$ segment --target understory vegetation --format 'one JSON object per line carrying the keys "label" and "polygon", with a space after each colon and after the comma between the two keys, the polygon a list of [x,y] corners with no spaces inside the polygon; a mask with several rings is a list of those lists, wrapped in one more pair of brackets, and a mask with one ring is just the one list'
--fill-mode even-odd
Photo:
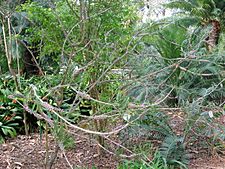
{"label": "understory vegetation", "polygon": [[[47,141],[46,146],[46,152],[45,167],[50,169],[54,165],[55,157],[60,150],[76,148],[73,132],[88,138],[98,145],[98,155],[109,153],[119,158],[117,169],[166,169],[187,168],[192,157],[192,150],[205,149],[209,155],[225,156],[225,19],[225,2],[217,0],[171,0],[161,6],[167,10],[173,11],[172,15],[161,19],[142,22],[140,11],[146,1],[116,0],[103,0],[99,1],[83,0],[31,0],[25,1],[0,1],[0,17],[1,21],[0,34],[0,142],[3,143],[19,134],[29,135],[34,132],[38,133],[48,141],[48,132],[54,137],[56,148],[51,158]],[[68,162],[71,168],[77,168]],[[181,119],[178,123],[175,118]]]}

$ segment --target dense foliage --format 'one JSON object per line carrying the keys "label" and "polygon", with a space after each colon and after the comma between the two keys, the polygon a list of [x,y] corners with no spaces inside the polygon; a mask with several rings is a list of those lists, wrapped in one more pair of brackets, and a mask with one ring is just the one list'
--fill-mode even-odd
{"label": "dense foliage", "polygon": [[[225,78],[225,56],[224,45],[225,41],[224,16],[225,5],[222,1],[210,0],[185,1],[175,0],[169,1],[164,7],[174,10],[174,14],[169,17],[146,23],[142,23],[137,10],[144,4],[127,0],[78,1],[66,0],[53,0],[49,1],[33,0],[13,2],[9,1],[0,1],[3,9],[0,13],[1,20],[0,73],[0,142],[4,142],[7,137],[15,137],[17,133],[29,134],[34,126],[41,136],[44,129],[46,133],[51,132],[60,148],[72,148],[75,143],[70,133],[72,128],[91,135],[89,139],[93,139],[104,148],[108,148],[105,140],[115,133],[122,144],[115,151],[127,154],[125,146],[135,151],[135,159],[131,161],[124,161],[117,168],[187,168],[190,157],[188,150],[199,139],[209,151],[214,150],[218,153],[223,153],[225,134],[224,122]],[[170,113],[164,110],[175,110],[182,111],[182,131],[179,132],[174,128]],[[153,143],[144,142],[157,140],[161,143],[154,148]],[[52,165],[46,154],[46,167]],[[131,143],[140,139],[136,146]],[[176,111],[172,111],[172,116],[176,114]],[[99,154],[103,151],[99,146]],[[147,158],[151,153],[152,159]]]}

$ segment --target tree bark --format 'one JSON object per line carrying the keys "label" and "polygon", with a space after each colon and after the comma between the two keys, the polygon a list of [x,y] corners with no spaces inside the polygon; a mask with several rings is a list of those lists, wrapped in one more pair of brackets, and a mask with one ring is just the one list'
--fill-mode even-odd
{"label": "tree bark", "polygon": [[216,20],[211,20],[213,21],[210,21],[211,26],[212,24],[212,29],[209,34],[209,35],[206,40],[206,44],[209,51],[212,51],[213,49],[218,43],[221,30],[220,22]]}

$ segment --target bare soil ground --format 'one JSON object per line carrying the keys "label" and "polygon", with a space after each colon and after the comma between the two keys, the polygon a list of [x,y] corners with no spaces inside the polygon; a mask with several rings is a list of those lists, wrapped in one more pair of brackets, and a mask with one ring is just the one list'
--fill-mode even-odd
{"label": "bare soil ground", "polygon": [[[0,145],[0,169],[44,169],[45,153],[46,155],[45,146],[45,139],[40,140],[39,134],[35,134],[32,136],[18,136],[17,138],[9,140],[4,144]],[[111,155],[105,153],[104,155],[98,155],[97,150],[97,145],[93,145],[88,140],[76,138],[76,144],[73,149],[63,151],[59,151],[57,158],[52,168],[55,169],[66,169],[70,168],[66,160],[66,157],[69,162],[72,166],[77,168],[82,167],[91,168],[96,165],[99,169],[111,169],[116,168],[117,163],[116,158]],[[54,143],[53,138],[49,135],[50,140],[50,144],[49,151],[51,155],[54,151]],[[65,152],[65,155],[62,153]]]}
{"label": "bare soil ground", "polygon": [[[45,140],[44,136],[40,140],[40,135],[36,133],[29,136],[20,135],[16,138],[7,140],[5,144],[0,145],[0,169],[44,169],[44,164],[46,153]],[[99,155],[98,150],[98,145],[94,142],[87,138],[78,135],[74,136],[75,139],[75,146],[68,150],[60,150],[58,154],[52,169],[69,169],[71,164],[75,168],[90,169],[94,166],[98,169],[116,169],[121,160],[118,156],[106,152]],[[193,149],[194,150],[190,150],[191,154],[191,161],[188,169],[225,169],[225,157],[224,159],[216,155],[212,156],[204,152]],[[175,129],[177,134],[182,133],[183,120],[181,115],[178,112],[176,115],[172,115],[171,122],[172,127]],[[49,154],[52,155],[54,151],[55,147],[55,143],[52,136],[49,133]],[[111,144],[109,148],[115,152],[113,145]],[[116,143],[118,141],[116,137],[115,139]]]}
{"label": "bare soil ground", "polygon": [[[17,138],[9,140],[4,144],[0,145],[0,169],[44,169],[45,149],[45,139],[40,140],[39,134],[35,134],[31,136],[18,136]],[[105,153],[102,155],[98,155],[97,150],[97,146],[82,138],[77,138],[75,147],[69,150],[64,151],[66,156],[71,165],[78,168],[80,167],[91,168],[95,166],[99,169],[115,169],[119,162],[116,156]],[[195,155],[195,159],[192,160],[189,166],[190,169],[225,169],[225,159],[218,157],[211,157],[203,156],[199,154],[200,158],[198,155]],[[53,169],[66,169],[70,168],[64,156],[63,151],[59,151],[56,161],[53,166]],[[51,154],[54,150],[54,143],[53,138],[49,135],[50,141],[50,145],[49,150]]]}

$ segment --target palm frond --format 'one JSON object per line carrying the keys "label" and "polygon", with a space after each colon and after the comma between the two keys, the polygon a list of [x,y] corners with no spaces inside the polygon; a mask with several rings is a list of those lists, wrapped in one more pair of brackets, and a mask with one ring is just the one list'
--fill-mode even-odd
{"label": "palm frond", "polygon": [[195,9],[197,4],[195,4],[186,0],[174,0],[168,3],[164,4],[165,7],[171,9],[176,9],[183,10],[187,12],[191,12],[194,7]]}

